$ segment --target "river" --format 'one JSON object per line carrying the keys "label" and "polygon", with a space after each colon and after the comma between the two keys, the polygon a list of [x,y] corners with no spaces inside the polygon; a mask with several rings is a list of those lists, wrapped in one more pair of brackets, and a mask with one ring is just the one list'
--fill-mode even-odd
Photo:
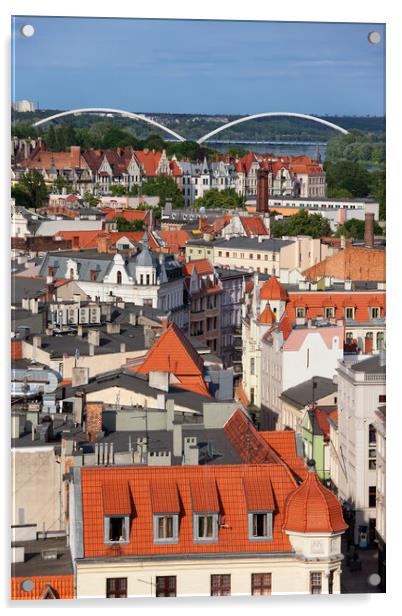
{"label": "river", "polygon": [[[268,153],[276,155],[290,155],[294,156],[301,155],[306,155],[315,158],[317,151],[317,142],[277,142],[252,140],[234,141],[215,141],[209,140],[205,144],[212,148],[223,152],[227,151],[232,147],[239,147],[259,153]],[[327,144],[319,141],[318,145],[321,156],[323,162],[325,159]]]}

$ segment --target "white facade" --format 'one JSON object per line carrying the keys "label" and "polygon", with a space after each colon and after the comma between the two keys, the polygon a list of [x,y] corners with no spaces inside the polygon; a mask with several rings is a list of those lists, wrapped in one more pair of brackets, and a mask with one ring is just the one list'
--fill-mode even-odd
{"label": "white facade", "polygon": [[339,447],[337,457],[339,461],[339,497],[350,504],[351,509],[355,511],[355,541],[359,542],[359,526],[367,527],[366,533],[373,531],[376,515],[376,486],[377,482],[376,459],[376,435],[375,431],[376,413],[378,406],[385,402],[385,388],[386,382],[384,369],[379,364],[380,360],[379,356],[374,356],[361,361],[361,367],[355,370],[359,363],[345,362],[339,362],[338,369],[338,413]]}

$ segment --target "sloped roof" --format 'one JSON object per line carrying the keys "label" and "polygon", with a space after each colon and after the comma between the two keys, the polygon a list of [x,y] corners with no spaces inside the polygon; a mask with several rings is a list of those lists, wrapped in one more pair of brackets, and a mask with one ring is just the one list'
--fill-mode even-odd
{"label": "sloped roof", "polygon": [[[45,599],[48,593],[53,594],[55,599],[75,599],[74,588],[74,574],[69,575],[39,576],[11,577],[11,600],[36,600]],[[23,591],[21,584],[28,579],[34,584],[32,591]]]}
{"label": "sloped roof", "polygon": [[306,307],[306,319],[315,319],[319,317],[325,318],[325,307],[331,307],[335,308],[334,319],[343,319],[345,316],[345,307],[355,307],[354,321],[362,323],[370,320],[369,307],[377,307],[381,308],[381,318],[385,317],[386,299],[386,295],[385,291],[376,290],[372,292],[365,291],[361,292],[353,291],[349,293],[345,292],[340,293],[324,292],[319,291],[306,293],[300,292],[289,292],[289,301],[286,307],[286,312],[292,322],[296,319],[296,307]]}
{"label": "sloped roof", "polygon": [[271,324],[275,323],[276,319],[275,315],[271,309],[269,305],[269,303],[268,302],[266,306],[259,316],[259,322],[263,324]]}
{"label": "sloped roof", "polygon": [[285,530],[305,533],[324,532],[329,533],[343,531],[348,527],[344,520],[340,503],[335,495],[327,488],[322,485],[316,473],[310,470],[304,482],[294,491],[287,497],[285,507],[285,517],[283,527]]}
{"label": "sloped roof", "polygon": [[258,216],[239,216],[244,229],[246,232],[248,237],[257,236],[261,235],[264,236],[268,235],[268,231],[262,219]]}
{"label": "sloped roof", "polygon": [[159,337],[148,352],[143,364],[132,369],[143,374],[148,374],[152,371],[157,371],[168,372],[179,376],[202,376],[203,365],[203,361],[181,329],[175,323],[171,323],[164,333]]}
{"label": "sloped roof", "polygon": [[268,281],[264,283],[260,290],[260,299],[265,300],[279,300],[286,301],[288,298],[288,294],[286,290],[275,276],[271,276]]}
{"label": "sloped roof", "polygon": [[192,276],[191,275],[195,268],[199,275],[206,274],[213,274],[215,270],[208,259],[201,259],[199,260],[193,260],[183,265],[183,273],[188,276]]}
{"label": "sloped roof", "polygon": [[310,281],[315,281],[324,276],[329,276],[341,280],[364,281],[378,281],[382,282],[386,280],[386,255],[385,250],[360,246],[349,246],[334,255],[328,257],[319,263],[305,270],[303,273]]}
{"label": "sloped roof", "polygon": [[[104,513],[102,509],[102,486],[104,482],[114,482],[118,486],[128,483],[130,487],[133,509],[130,527],[130,539],[128,544],[119,544],[119,555],[141,557],[180,555],[187,557],[203,554],[260,553],[293,553],[289,538],[282,532],[284,499],[297,487],[285,467],[279,464],[245,465],[235,465],[156,467],[82,467],[81,472],[83,524],[83,545],[85,558],[116,556],[116,547],[104,544]],[[154,542],[153,527],[153,507],[149,485],[153,483],[176,486],[181,507],[178,540],[177,544],[160,544]],[[275,501],[272,541],[248,541],[248,513],[243,480],[251,480],[257,485],[270,483]],[[191,487],[196,481],[201,490],[206,479],[204,490],[208,489],[211,481],[215,482],[223,525],[219,530],[217,542],[210,543],[193,542],[193,512]]]}

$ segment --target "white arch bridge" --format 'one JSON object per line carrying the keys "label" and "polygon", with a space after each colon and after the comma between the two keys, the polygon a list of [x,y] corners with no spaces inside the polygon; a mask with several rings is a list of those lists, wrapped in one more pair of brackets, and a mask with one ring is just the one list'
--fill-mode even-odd
{"label": "white arch bridge", "polygon": [[[180,141],[184,142],[187,139],[179,134],[145,115],[117,109],[101,108],[82,108],[58,113],[38,121],[33,126],[39,126],[65,116],[73,115],[77,116],[86,113],[120,115],[123,117],[144,121],[166,132]],[[200,145],[212,137],[229,128],[241,123],[260,118],[283,116],[304,119],[318,123],[338,131],[344,134],[348,134],[347,130],[335,124],[321,118],[305,114],[289,112],[266,112],[239,118],[233,121],[229,122],[206,134],[196,141]]]}

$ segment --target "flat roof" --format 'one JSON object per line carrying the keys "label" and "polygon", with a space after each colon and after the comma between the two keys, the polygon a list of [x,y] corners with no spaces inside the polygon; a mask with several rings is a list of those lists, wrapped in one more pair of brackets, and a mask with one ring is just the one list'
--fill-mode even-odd
{"label": "flat roof", "polygon": [[[313,379],[310,379],[284,391],[279,397],[292,404],[300,409],[303,408],[308,404],[312,402],[313,396],[313,392],[312,383]],[[315,376],[313,381],[317,384],[314,390],[314,397],[315,401],[332,394],[336,392],[338,388],[332,379],[319,376]]]}
{"label": "flat roof", "polygon": [[[24,547],[25,557],[25,562],[21,563],[11,563],[11,573],[13,577],[47,576],[51,577],[59,575],[73,575],[73,568],[70,550],[66,545],[66,538],[53,538],[28,541],[16,542],[12,543],[12,547]],[[57,552],[57,559],[43,560],[42,553],[50,550]]]}

